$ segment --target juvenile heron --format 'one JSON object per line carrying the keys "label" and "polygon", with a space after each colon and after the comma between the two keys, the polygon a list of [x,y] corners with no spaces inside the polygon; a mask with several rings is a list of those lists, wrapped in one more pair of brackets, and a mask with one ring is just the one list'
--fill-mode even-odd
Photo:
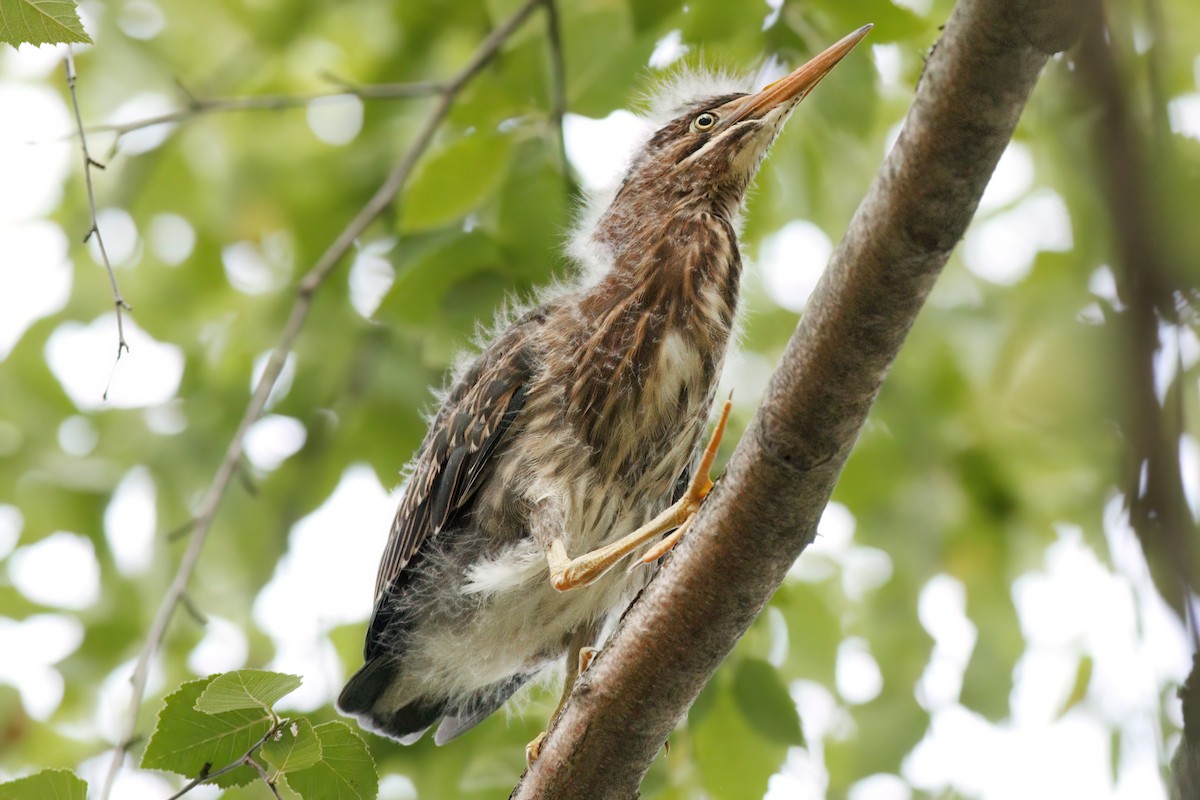
{"label": "juvenile heron", "polygon": [[451,386],[417,455],[380,564],[363,666],[351,677],[337,705],[372,730],[410,744],[436,723],[435,743],[444,744],[495,712],[524,683],[566,655],[565,697],[609,617],[621,611],[648,580],[649,570],[610,569],[616,562],[673,530],[640,558],[654,562],[680,537],[712,485],[708,473],[729,406],[698,463],[694,463],[735,322],[741,270],[736,224],[747,186],[792,110],[871,29],[869,24],[842,39],[800,68],[756,93],[706,93],[687,99],[636,153],[616,194],[592,227],[580,233],[582,257],[605,268],[596,282],[562,291],[505,327]]}

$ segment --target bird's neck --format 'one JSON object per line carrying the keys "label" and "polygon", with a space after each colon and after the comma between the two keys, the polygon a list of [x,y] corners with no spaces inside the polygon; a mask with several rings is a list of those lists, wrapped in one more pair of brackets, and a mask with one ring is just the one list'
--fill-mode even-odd
{"label": "bird's neck", "polygon": [[[611,268],[602,280],[578,297],[561,329],[570,331],[574,352],[563,374],[566,404],[578,424],[582,439],[595,449],[600,467],[629,480],[659,482],[666,492],[683,467],[709,408],[733,329],[739,290],[741,265],[734,227],[728,217],[701,210],[657,217],[657,226],[649,220],[625,220],[620,227],[599,228],[598,235],[629,237],[616,244],[600,240],[614,256]],[[653,468],[639,458],[674,447],[676,437],[681,441],[683,461]]]}
{"label": "bird's neck", "polygon": [[670,237],[681,246],[688,243],[677,238],[681,231],[686,231],[692,221],[699,220],[724,224],[736,230],[742,207],[743,192],[734,186],[716,187],[702,193],[689,185],[673,185],[669,178],[657,183],[639,176],[629,179],[621,186],[616,196],[597,224],[590,238],[610,254],[617,269],[637,266],[645,252]]}
{"label": "bird's neck", "polygon": [[727,207],[698,202],[633,213],[615,206],[606,213],[591,238],[611,256],[611,267],[605,277],[587,293],[584,305],[601,317],[617,304],[645,304],[667,324],[692,329],[698,324],[723,337],[731,327],[739,293],[741,263],[734,223]]}
{"label": "bird's neck", "polygon": [[691,377],[701,383],[692,389],[707,394],[718,373],[733,331],[740,286],[741,264],[735,229],[728,218],[701,209],[695,213],[677,213],[657,217],[659,224],[629,221],[628,239],[615,249],[612,266],[602,280],[578,297],[575,307],[580,349],[578,363],[597,378],[595,388],[606,396],[605,404],[623,389],[633,403],[654,372],[679,360],[663,349],[673,341],[676,354],[694,354],[698,368]]}

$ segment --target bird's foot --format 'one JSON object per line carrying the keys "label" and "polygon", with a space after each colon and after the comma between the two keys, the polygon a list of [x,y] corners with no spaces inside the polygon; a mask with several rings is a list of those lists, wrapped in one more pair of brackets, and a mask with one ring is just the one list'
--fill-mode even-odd
{"label": "bird's foot", "polygon": [[[599,652],[599,648],[588,646],[579,647],[577,661],[577,674],[582,675],[589,667],[596,656]],[[527,744],[525,749],[527,765],[531,767],[540,755],[542,745],[547,735],[547,731],[543,731]],[[573,680],[569,680],[564,689],[563,696],[555,712],[554,717],[560,712],[569,695]]]}
{"label": "bird's foot", "polygon": [[542,745],[547,735],[547,731],[543,731],[526,745],[525,751],[527,766],[532,766],[535,761],[539,758]]}
{"label": "bird's foot", "polygon": [[703,454],[695,474],[683,496],[676,504],[682,506],[684,518],[682,522],[676,529],[650,548],[630,569],[635,569],[639,564],[648,564],[658,560],[671,550],[688,530],[700,507],[710,493],[716,482],[711,476],[711,469],[732,408],[731,398],[725,401],[721,414]]}
{"label": "bird's foot", "polygon": [[547,558],[552,586],[561,592],[589,585],[621,559],[639,547],[669,531],[676,531],[668,539],[666,549],[654,548],[658,553],[651,561],[659,557],[673,546],[714,486],[710,473],[732,407],[730,399],[725,402],[723,410],[694,475],[683,496],[649,522],[617,541],[575,558],[569,558],[562,536],[550,540],[547,549]]}
{"label": "bird's foot", "polygon": [[681,525],[650,548],[637,560],[632,563],[627,571],[631,573],[641,566],[655,562],[670,552],[690,527],[694,514]]}

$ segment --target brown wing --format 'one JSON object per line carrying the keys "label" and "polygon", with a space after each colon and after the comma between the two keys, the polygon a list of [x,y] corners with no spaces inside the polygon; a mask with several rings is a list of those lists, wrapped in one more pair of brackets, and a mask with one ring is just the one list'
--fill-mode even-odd
{"label": "brown wing", "polygon": [[421,447],[401,504],[393,521],[390,536],[380,564],[375,591],[376,615],[367,644],[388,624],[386,604],[380,602],[391,589],[423,543],[449,525],[465,509],[487,473],[498,448],[525,403],[533,362],[530,340],[533,332],[546,318],[540,308],[524,317],[493,342],[456,384],[444,402]]}

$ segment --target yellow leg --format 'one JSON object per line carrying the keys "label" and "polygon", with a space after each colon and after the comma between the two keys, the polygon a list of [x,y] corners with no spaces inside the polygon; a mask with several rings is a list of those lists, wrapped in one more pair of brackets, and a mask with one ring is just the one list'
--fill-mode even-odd
{"label": "yellow leg", "polygon": [[646,551],[641,558],[630,566],[631,572],[639,566],[653,563],[668,553],[689,529],[694,517],[691,517],[676,529]]}
{"label": "yellow leg", "polygon": [[[551,721],[560,713],[570,694],[576,679],[587,669],[598,652],[598,648],[582,645],[583,640],[590,639],[593,634],[590,628],[575,637],[567,654],[567,666],[564,687],[560,700],[554,712],[551,716]],[[548,732],[543,731],[527,744],[525,749],[527,765],[532,765],[540,755],[541,746]]]}
{"label": "yellow leg", "polygon": [[[727,400],[695,473],[683,496],[649,522],[617,541],[573,559],[567,555],[565,545],[561,536],[552,540],[547,551],[547,557],[552,585],[561,592],[585,586],[594,581],[621,559],[640,546],[670,530],[677,529],[667,549],[674,545],[715,484],[709,475],[731,410],[731,400]],[[656,558],[667,552],[663,550]]]}

